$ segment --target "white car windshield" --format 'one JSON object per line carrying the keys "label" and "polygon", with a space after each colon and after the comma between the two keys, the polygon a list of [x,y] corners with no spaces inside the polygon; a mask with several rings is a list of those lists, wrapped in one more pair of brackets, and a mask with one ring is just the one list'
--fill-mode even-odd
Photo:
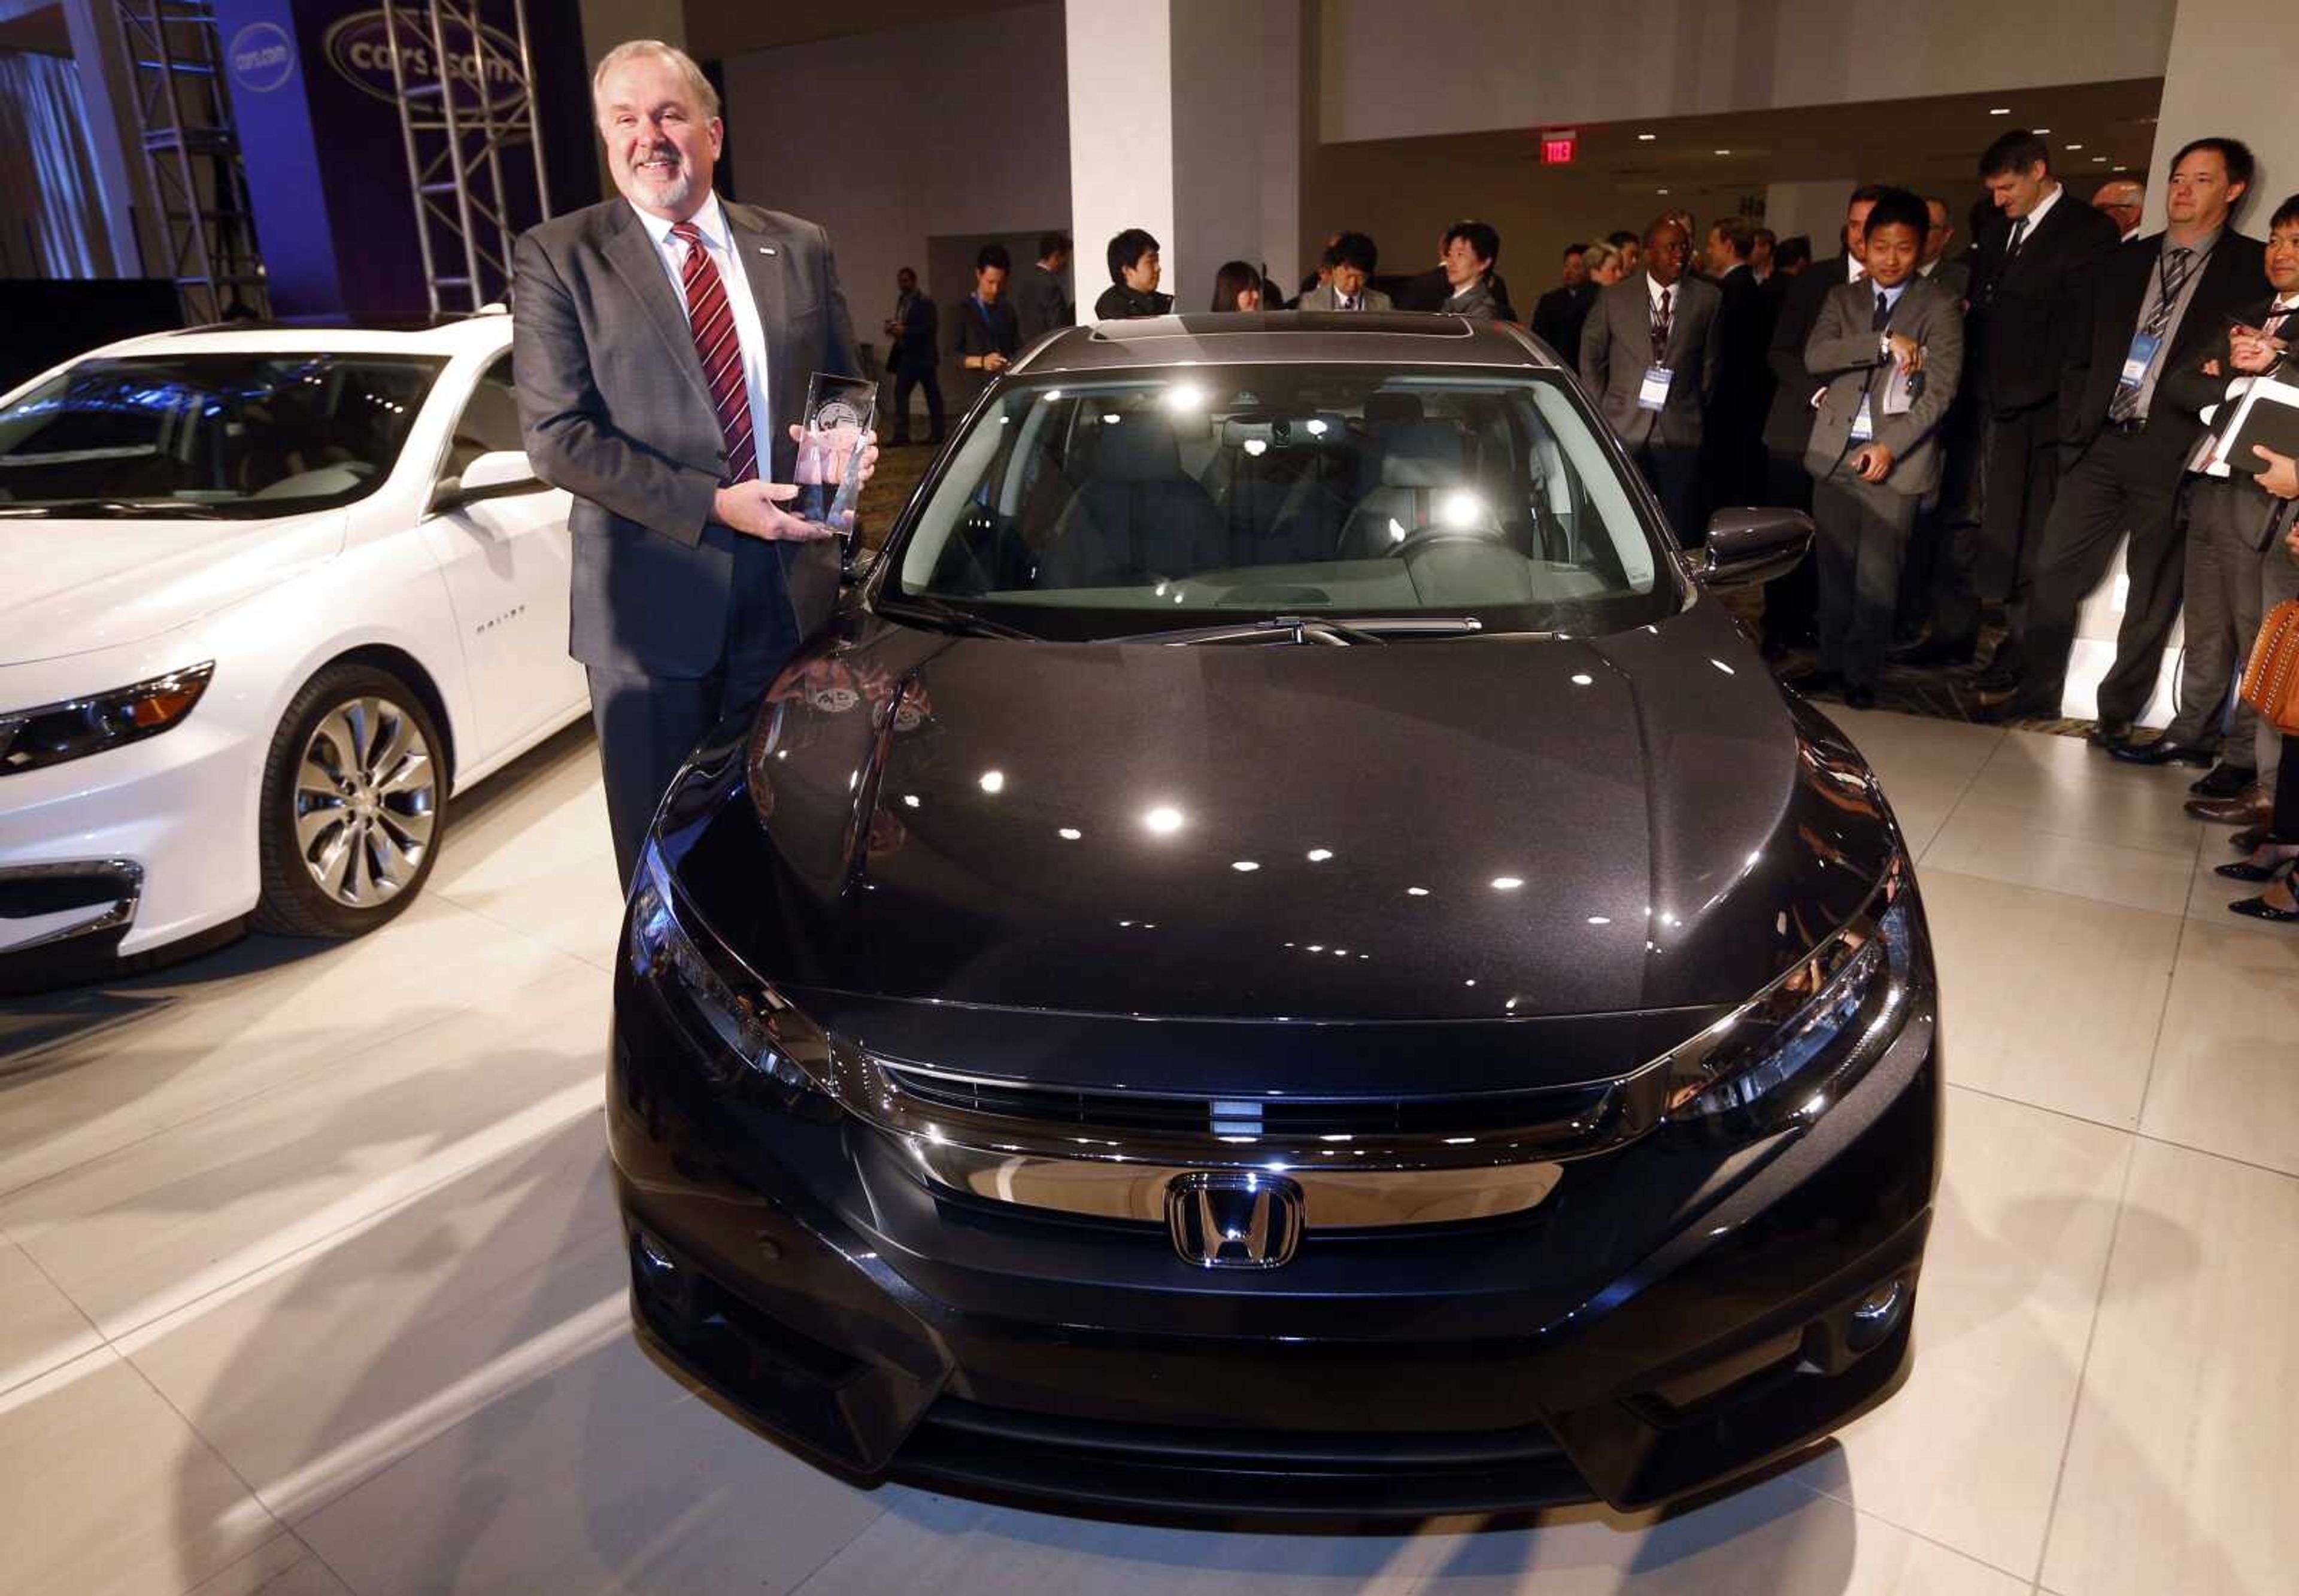
{"label": "white car windshield", "polygon": [[1554,375],[1454,368],[1415,370],[1307,362],[1175,368],[1016,382],[980,411],[894,546],[881,607],[967,618],[1033,636],[1071,639],[1125,636],[1299,616],[1333,623],[1391,617],[1458,618],[1465,629],[1599,634],[1672,614],[1682,597],[1664,553],[1567,383]]}
{"label": "white car windshield", "polygon": [[188,353],[83,360],[0,410],[0,515],[273,517],[345,504],[371,492],[388,476],[444,361],[432,357],[314,353]]}

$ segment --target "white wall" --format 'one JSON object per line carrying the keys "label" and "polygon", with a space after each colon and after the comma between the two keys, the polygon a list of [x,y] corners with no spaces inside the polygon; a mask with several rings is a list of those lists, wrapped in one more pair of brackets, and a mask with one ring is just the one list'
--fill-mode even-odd
{"label": "white wall", "polygon": [[1166,0],[1137,6],[1125,0],[1067,0],[1068,145],[1068,194],[1077,249],[1075,275],[1079,319],[1091,321],[1092,303],[1109,286],[1106,254],[1108,239],[1130,227],[1141,227],[1160,241],[1165,277],[1160,290],[1180,295],[1186,287],[1177,251],[1173,17]]}
{"label": "white wall", "polygon": [[[1050,1],[988,14],[753,53],[726,61],[726,115],[736,188],[742,201],[796,213],[828,228],[859,338],[884,346],[879,327],[893,305],[895,272],[906,263],[925,273],[929,236],[1028,232],[1066,228],[1070,216],[1070,177],[1062,4]],[[964,296],[971,283],[926,281],[926,289],[943,304]]]}
{"label": "white wall", "polygon": [[1804,234],[1811,239],[1815,261],[1824,261],[1838,253],[1847,197],[1864,179],[1854,176],[1838,179],[1775,183],[1767,185],[1764,224],[1782,239]]}
{"label": "white wall", "polygon": [[2251,145],[2259,162],[2259,179],[2238,226],[2253,237],[2265,237],[2268,216],[2299,187],[2299,37],[2290,0],[2179,0],[2153,156],[2146,175],[2150,192],[2143,228],[2150,233],[2164,226],[2163,179],[2174,153],[2192,137],[2217,134],[2237,137]]}
{"label": "white wall", "polygon": [[[1963,93],[1981,89],[2148,78],[2160,73],[2172,34],[2173,0],[1322,0],[1322,126],[1328,143]],[[2288,10],[2268,0],[2187,0],[2207,7],[2228,4],[2257,13],[2267,37],[2288,37]]]}

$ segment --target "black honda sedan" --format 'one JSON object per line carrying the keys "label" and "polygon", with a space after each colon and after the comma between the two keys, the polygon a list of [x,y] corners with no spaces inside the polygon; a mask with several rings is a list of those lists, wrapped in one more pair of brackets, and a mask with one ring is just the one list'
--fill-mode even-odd
{"label": "black honda sedan", "polygon": [[616,981],[609,1119],[643,1334],[776,1436],[839,1472],[1138,1509],[1342,1516],[1510,1509],[1597,1498],[1627,1509],[1689,1492],[1791,1454],[1887,1397],[1903,1379],[1939,1157],[1940,1075],[1933,960],[1903,837],[1871,770],[1831,724],[1775,686],[1712,588],[1782,569],[1809,533],[1793,514],[1729,511],[1688,556],[1566,370],[1513,330],[1440,317],[1232,315],[1142,320],[1058,333],[991,388],[910,504],[832,636],[697,752],[663,803],[632,896]]}

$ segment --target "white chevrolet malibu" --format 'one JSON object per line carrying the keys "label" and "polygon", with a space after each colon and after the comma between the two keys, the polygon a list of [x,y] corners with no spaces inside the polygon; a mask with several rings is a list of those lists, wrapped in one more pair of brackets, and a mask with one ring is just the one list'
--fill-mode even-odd
{"label": "white chevrolet malibu", "polygon": [[585,678],[568,655],[569,498],[537,481],[522,450],[511,376],[510,317],[490,313],[421,332],[262,329],[160,334],[103,347],[0,398],[0,989],[140,965],[155,951],[257,928],[307,936],[351,936],[387,920],[416,895],[439,856],[449,799],[585,711]]}

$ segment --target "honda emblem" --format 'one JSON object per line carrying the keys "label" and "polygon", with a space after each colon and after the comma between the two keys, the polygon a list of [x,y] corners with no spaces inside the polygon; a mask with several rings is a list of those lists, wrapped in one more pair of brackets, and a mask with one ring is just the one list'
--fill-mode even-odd
{"label": "honda emblem", "polygon": [[1181,1259],[1205,1268],[1273,1268],[1289,1262],[1296,1251],[1303,1226],[1303,1193],[1299,1184],[1284,1176],[1255,1171],[1189,1172],[1174,1178],[1166,1189],[1166,1214],[1171,1239]]}

